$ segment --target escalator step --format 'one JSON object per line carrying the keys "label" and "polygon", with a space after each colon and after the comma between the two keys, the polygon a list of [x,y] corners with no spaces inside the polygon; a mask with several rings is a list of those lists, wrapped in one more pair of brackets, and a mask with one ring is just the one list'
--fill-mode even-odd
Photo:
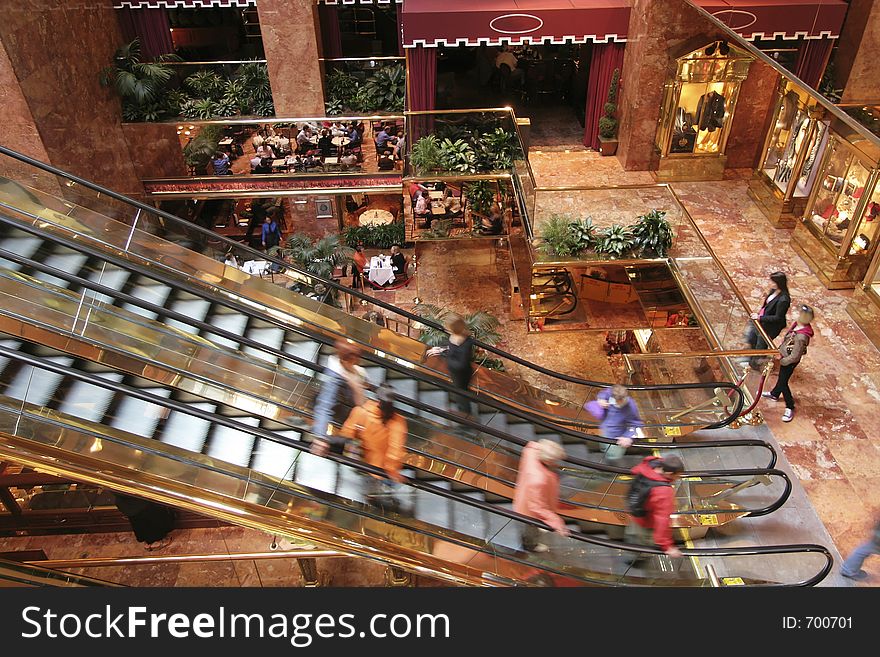
{"label": "escalator step", "polygon": [[[75,381],[70,386],[57,408],[59,412],[94,422],[99,422],[104,418],[114,397],[113,391],[102,388],[83,382]],[[124,377],[116,372],[99,375],[110,381],[121,382]]]}
{"label": "escalator step", "polygon": [[[129,397],[123,397],[115,409],[114,416],[107,424],[117,429],[148,438],[153,438],[159,422],[168,415],[168,410],[164,407],[145,401]],[[155,388],[149,390],[150,394],[166,398],[170,396],[171,389]]]}
{"label": "escalator step", "polygon": [[[45,406],[52,400],[57,389],[63,379],[63,375],[36,368],[22,367],[16,374],[4,392],[6,396],[40,406]],[[73,359],[54,357],[49,359],[56,363],[67,365],[71,364]]]}
{"label": "escalator step", "polygon": [[508,424],[508,432],[515,436],[528,440],[534,440],[535,438],[534,428],[531,424],[523,423],[517,423],[513,424]]}
{"label": "escalator step", "polygon": [[[172,290],[169,286],[148,283],[135,285],[128,294],[148,302],[163,307]],[[133,313],[140,315],[149,319],[156,319],[157,315],[138,306],[130,304],[124,304],[122,308]]]}
{"label": "escalator step", "polygon": [[[50,266],[63,271],[76,274],[80,271],[85,264],[89,257],[84,254],[75,252],[53,254],[42,260],[43,264]],[[67,282],[54,276],[38,271],[33,274],[36,279],[64,288],[68,286]]]}
{"label": "escalator step", "polygon": [[[204,299],[187,299],[183,300],[176,300],[171,304],[169,309],[184,315],[195,320],[203,321],[211,308],[211,303]],[[197,334],[199,331],[198,327],[172,319],[169,319],[164,322],[169,326],[176,328],[188,333]]]}
{"label": "escalator step", "polygon": [[[43,242],[41,239],[19,233],[15,236],[5,238],[0,241],[0,246],[5,250],[30,259],[37,251]],[[21,265],[7,261],[3,261],[3,267],[14,270],[20,270]]]}
{"label": "escalator step", "polygon": [[[251,466],[254,470],[282,479],[289,480],[293,473],[293,467],[302,452],[293,448],[265,438],[257,438],[254,445]],[[293,432],[287,432],[293,436],[300,435]]]}
{"label": "escalator step", "polygon": [[[275,349],[280,349],[284,338],[284,330],[276,327],[267,327],[265,328],[252,328],[246,332],[246,336],[251,339],[259,343]],[[243,352],[261,360],[274,364],[278,362],[278,357],[265,351],[247,346],[243,348]]]}
{"label": "escalator step", "polygon": [[[118,291],[123,289],[130,276],[129,272],[108,264],[95,271],[91,271],[86,277],[89,280],[104,286]],[[115,299],[109,295],[99,294],[95,294],[95,299],[100,302],[110,305],[114,305]]]}
{"label": "escalator step", "polygon": [[[225,313],[213,314],[208,323],[216,327],[234,334],[242,334],[246,327],[248,318],[245,314]],[[203,336],[215,343],[235,349],[238,349],[238,344],[228,339],[212,334],[205,335],[203,332]]]}
{"label": "escalator step", "polygon": [[[211,422],[194,416],[180,413],[172,412],[164,426],[161,438],[161,442],[198,453],[204,449],[206,440],[211,427]],[[209,412],[214,410],[214,405],[207,403],[193,403],[192,407]]]}
{"label": "escalator step", "polygon": [[[209,456],[233,464],[246,467],[250,461],[251,453],[255,440],[255,435],[224,426],[215,426],[205,453]],[[236,418],[240,423],[256,427],[259,423],[258,418],[252,417]]]}

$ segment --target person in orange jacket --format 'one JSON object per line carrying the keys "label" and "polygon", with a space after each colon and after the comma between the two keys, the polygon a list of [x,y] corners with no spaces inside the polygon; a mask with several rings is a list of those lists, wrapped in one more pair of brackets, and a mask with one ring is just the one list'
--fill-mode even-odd
{"label": "person in orange jacket", "polygon": [[[561,445],[551,440],[530,441],[523,450],[519,463],[513,502],[513,510],[517,513],[542,521],[562,536],[568,536],[569,532],[562,517],[558,514],[559,476],[557,472],[559,464],[565,457],[565,452]],[[523,525],[521,537],[523,549],[530,552],[546,552],[550,548],[538,540],[540,529],[533,525]]]}
{"label": "person in orange jacket", "polygon": [[[379,387],[376,401],[371,400],[354,409],[342,427],[340,434],[344,439],[357,440],[362,444],[363,460],[368,464],[382,469],[389,480],[399,483],[404,481],[401,471],[408,431],[407,421],[394,408],[394,389],[390,386],[384,385]],[[373,484],[369,486],[368,497],[388,493],[381,480],[372,479]]]}

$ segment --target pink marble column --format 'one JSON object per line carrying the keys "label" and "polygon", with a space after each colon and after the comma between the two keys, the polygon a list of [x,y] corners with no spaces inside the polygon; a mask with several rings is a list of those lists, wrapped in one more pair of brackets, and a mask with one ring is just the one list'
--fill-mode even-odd
{"label": "pink marble column", "polygon": [[873,0],[851,0],[844,25],[837,43],[838,49],[834,59],[836,86],[843,88],[842,103],[876,104],[880,100],[880,70],[877,65],[877,54],[880,47],[880,2]]}
{"label": "pink marble column", "polygon": [[727,160],[727,168],[753,168],[758,166],[758,159],[773,118],[777,86],[780,76],[772,67],[759,61],[754,61],[750,68],[748,77],[742,83],[726,148]]}
{"label": "pink marble column", "polygon": [[[0,105],[3,109],[3,146],[46,163],[49,159],[30,109],[21,91],[5,46],[0,41]],[[0,175],[53,193],[60,192],[56,178],[5,156],[0,156]]]}
{"label": "pink marble column", "polygon": [[111,0],[28,0],[4,4],[0,35],[20,93],[26,102],[50,163],[123,193],[141,195],[143,189],[136,174],[122,133],[120,102],[114,92],[99,85],[99,71],[110,63],[122,40]]}
{"label": "pink marble column", "polygon": [[314,0],[260,0],[257,4],[264,48],[268,66],[273,98],[277,117],[311,117],[324,115],[324,101],[322,68],[319,61],[318,29],[317,14]]}

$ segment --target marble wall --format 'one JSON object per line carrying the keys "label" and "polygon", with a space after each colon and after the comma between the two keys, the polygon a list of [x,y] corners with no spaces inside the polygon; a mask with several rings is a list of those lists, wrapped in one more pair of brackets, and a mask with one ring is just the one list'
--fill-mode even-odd
{"label": "marble wall", "polygon": [[113,55],[122,40],[111,0],[24,0],[4,3],[0,35],[22,95],[26,100],[50,163],[123,193],[140,194],[142,190],[123,136],[119,100],[111,90],[100,87],[99,71],[112,61]]}
{"label": "marble wall", "polygon": [[[657,168],[659,154],[654,145],[665,82],[675,73],[675,58],[714,40],[726,37],[683,0],[634,0],[631,16],[622,77],[620,107],[620,142],[617,155],[625,170],[653,170]],[[737,110],[731,138],[736,135],[728,150],[728,167],[751,167],[765,136],[754,129],[756,125],[763,125],[773,94],[774,80],[765,66],[753,65],[749,78],[744,84]]]}
{"label": "marble wall", "polygon": [[[0,41],[0,104],[3,108],[3,145],[9,148],[44,162],[49,159],[43,144],[33,116],[20,88],[5,46]],[[0,156],[0,175],[55,193],[60,190],[56,178],[5,156]]]}
{"label": "marble wall", "polygon": [[726,152],[728,168],[755,168],[762,149],[773,118],[777,85],[781,76],[774,68],[760,61],[753,61],[747,79],[742,83],[728,140]]}
{"label": "marble wall", "polygon": [[264,48],[268,67],[277,117],[312,117],[324,115],[323,78],[319,55],[317,15],[314,0],[261,0],[257,4]]}
{"label": "marble wall", "polygon": [[880,2],[873,0],[850,0],[850,5],[838,44],[837,52],[834,58],[836,85],[844,90],[841,102],[852,103],[874,104],[880,101],[880,74],[875,59],[880,43]]}
{"label": "marble wall", "polygon": [[149,179],[179,177],[186,177],[188,173],[175,124],[153,123],[124,123],[122,128],[135,171],[140,179]]}

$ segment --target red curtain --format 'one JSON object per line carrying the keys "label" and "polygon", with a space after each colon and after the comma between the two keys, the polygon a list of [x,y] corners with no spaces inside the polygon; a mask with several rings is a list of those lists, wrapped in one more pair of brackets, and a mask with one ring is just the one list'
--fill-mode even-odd
{"label": "red curtain", "polygon": [[804,82],[814,88],[818,88],[833,46],[834,40],[827,37],[816,39],[803,39],[799,47],[795,68],[795,74]]}
{"label": "red curtain", "polygon": [[322,37],[323,53],[323,57],[330,59],[342,57],[342,49],[341,34],[339,25],[338,10],[336,6],[323,4],[318,4],[319,18],[319,23]]}
{"label": "red curtain", "polygon": [[174,52],[167,10],[163,8],[157,9],[117,9],[118,20],[125,42],[130,42],[136,37],[140,38],[141,53],[144,60],[152,60],[160,55]]}
{"label": "red curtain", "polygon": [[[593,43],[586,99],[584,145],[598,150],[599,146],[598,135],[598,123],[603,113],[612,76],[614,70],[623,68],[625,44],[612,41],[606,43]],[[618,92],[618,101],[620,97],[620,86]]]}
{"label": "red curtain", "polygon": [[[406,50],[407,64],[408,109],[414,111],[435,109],[436,97],[436,59],[437,49],[432,47],[417,46]],[[416,116],[411,118],[409,124],[411,128],[409,139],[411,145],[420,138],[433,130],[433,117]]]}

